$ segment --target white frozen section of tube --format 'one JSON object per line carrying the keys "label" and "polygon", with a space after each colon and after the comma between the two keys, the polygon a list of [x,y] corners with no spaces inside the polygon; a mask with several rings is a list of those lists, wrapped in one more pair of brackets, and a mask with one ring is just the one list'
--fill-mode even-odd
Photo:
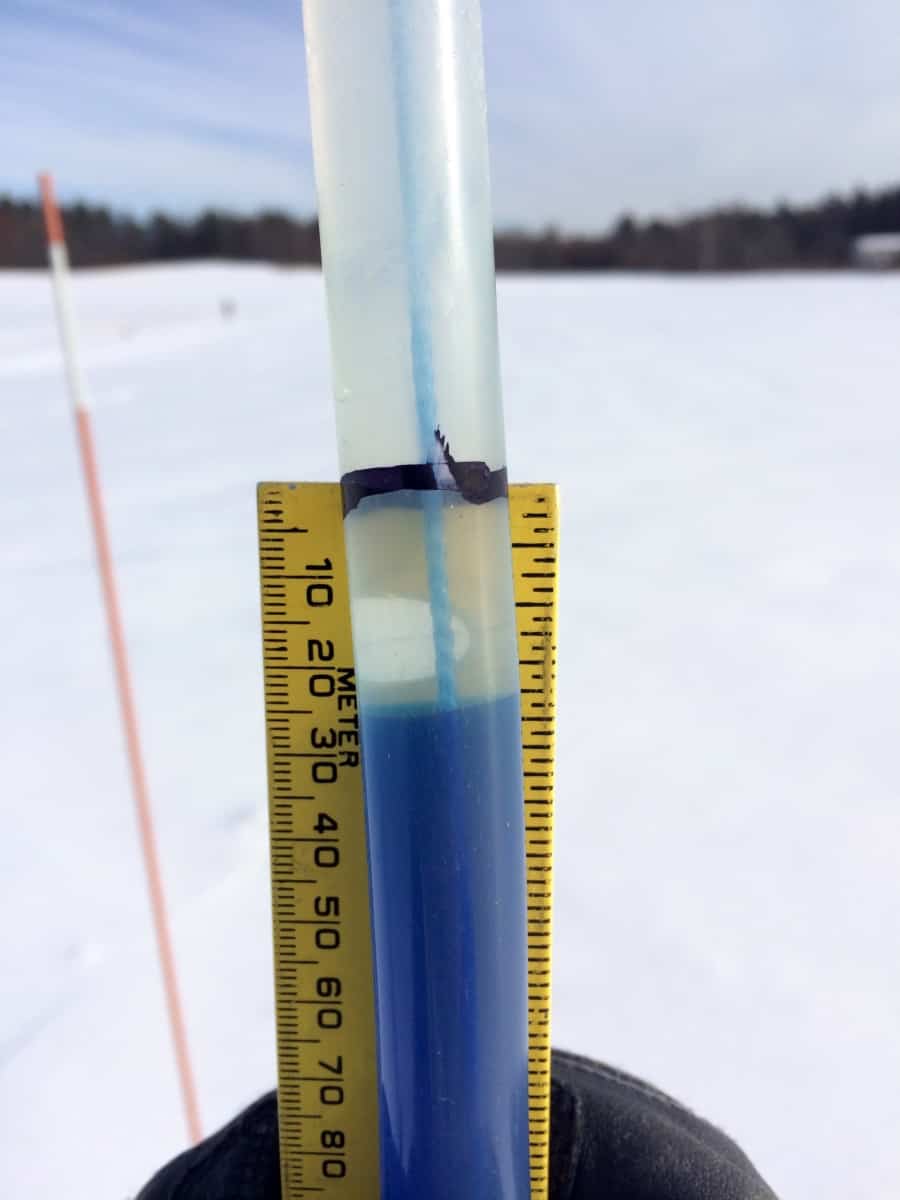
{"label": "white frozen section of tube", "polygon": [[[344,523],[350,576],[354,649],[361,703],[425,705],[440,703],[440,670],[450,671],[456,700],[465,702],[515,694],[519,688],[508,506],[505,499],[477,506],[445,494],[441,512],[429,515],[419,507],[397,508],[377,500],[350,514]],[[429,519],[441,520],[446,586],[445,604],[446,662],[441,663],[434,620],[435,598],[424,528]]]}
{"label": "white frozen section of tube", "polygon": [[341,472],[434,460],[434,427],[439,427],[457,461],[486,462],[493,470],[506,464],[498,366],[493,250],[480,7],[471,0],[303,0],[323,257],[326,275]]}

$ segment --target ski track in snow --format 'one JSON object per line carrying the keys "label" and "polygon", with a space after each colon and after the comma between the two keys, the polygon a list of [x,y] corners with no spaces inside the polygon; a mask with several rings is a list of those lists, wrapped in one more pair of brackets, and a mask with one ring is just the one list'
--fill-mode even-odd
{"label": "ski track in snow", "polygon": [[[510,464],[517,479],[557,479],[563,487],[562,600],[554,1041],[646,1076],[734,1134],[783,1197],[884,1200],[900,1195],[900,871],[898,684],[900,677],[900,355],[897,336],[900,278],[820,275],[724,279],[520,278],[501,282],[500,297]],[[73,281],[89,387],[204,1121],[210,1131],[275,1081],[253,484],[258,480],[336,477],[323,291],[318,273],[214,264],[79,273]],[[4,984],[0,998],[0,1195],[23,1199],[124,1200],[184,1142],[76,453],[53,328],[49,282],[42,273],[0,272],[0,804],[0,903]]]}

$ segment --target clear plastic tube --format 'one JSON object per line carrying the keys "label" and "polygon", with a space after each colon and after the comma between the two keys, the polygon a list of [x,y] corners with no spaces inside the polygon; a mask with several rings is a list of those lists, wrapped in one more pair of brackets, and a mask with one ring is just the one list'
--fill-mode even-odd
{"label": "clear plastic tube", "polygon": [[517,654],[499,369],[480,15],[478,0],[304,0],[314,146],[333,363],[368,820],[382,1111],[382,1195],[391,1200],[524,1200],[528,1193],[526,927]]}

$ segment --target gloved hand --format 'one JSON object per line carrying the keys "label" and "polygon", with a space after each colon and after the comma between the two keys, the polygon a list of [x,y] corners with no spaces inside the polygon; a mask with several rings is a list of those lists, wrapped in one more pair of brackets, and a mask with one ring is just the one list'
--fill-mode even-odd
{"label": "gloved hand", "polygon": [[[742,1151],[729,1138],[653,1087],[610,1067],[568,1053],[554,1052],[552,1080],[550,1200],[777,1200]],[[137,1200],[281,1200],[276,1101],[273,1092],[248,1108],[224,1129],[164,1167],[144,1189]]]}

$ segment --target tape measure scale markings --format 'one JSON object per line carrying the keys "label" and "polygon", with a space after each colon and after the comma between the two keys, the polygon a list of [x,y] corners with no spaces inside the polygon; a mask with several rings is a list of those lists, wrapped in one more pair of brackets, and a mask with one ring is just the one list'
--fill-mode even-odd
{"label": "tape measure scale markings", "polygon": [[519,653],[524,791],[528,938],[529,1094],[530,1157],[532,1200],[546,1200],[549,1186],[550,1100],[550,1053],[553,811],[554,789],[558,528],[556,487],[533,485],[510,488],[510,514]]}
{"label": "tape measure scale markings", "polygon": [[[282,1189],[284,1200],[378,1200],[377,1072],[365,822],[341,497],[339,485],[264,483],[258,488],[258,506],[268,770]],[[520,666],[528,901],[529,1107],[532,1200],[546,1200],[548,1182],[550,1070],[550,964],[556,600],[556,488],[530,484],[509,489]]]}

